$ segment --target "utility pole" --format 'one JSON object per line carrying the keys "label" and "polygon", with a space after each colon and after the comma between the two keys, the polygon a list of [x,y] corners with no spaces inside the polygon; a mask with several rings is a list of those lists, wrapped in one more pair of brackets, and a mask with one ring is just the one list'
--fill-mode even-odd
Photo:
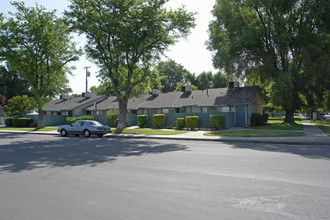
{"label": "utility pole", "polygon": [[89,71],[88,73],[88,68],[92,68],[89,66],[90,67],[87,66],[83,68],[86,69],[86,94],[88,91],[88,78],[90,75]]}

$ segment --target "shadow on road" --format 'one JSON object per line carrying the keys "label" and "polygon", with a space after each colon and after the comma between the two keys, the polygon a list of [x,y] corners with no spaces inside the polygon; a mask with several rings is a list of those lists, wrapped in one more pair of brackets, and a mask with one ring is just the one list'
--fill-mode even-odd
{"label": "shadow on road", "polygon": [[232,143],[233,148],[240,149],[248,149],[262,151],[266,151],[282,153],[286,153],[293,154],[301,156],[312,159],[330,159],[330,147],[325,145],[297,145],[275,144],[261,144],[245,143],[247,144],[240,143],[234,144]]}
{"label": "shadow on road", "polygon": [[90,138],[76,137],[54,137],[50,136],[47,140],[35,141],[28,139],[21,139],[22,134],[11,134],[4,137],[9,138],[13,138],[10,145],[2,145],[0,142],[0,171],[19,172],[25,170],[30,170],[45,167],[56,167],[73,166],[86,165],[95,166],[98,164],[106,162],[111,162],[120,157],[140,156],[150,154],[157,154],[169,152],[187,150],[186,146],[178,144],[163,144],[151,141],[132,139],[122,139],[100,138],[94,137]]}

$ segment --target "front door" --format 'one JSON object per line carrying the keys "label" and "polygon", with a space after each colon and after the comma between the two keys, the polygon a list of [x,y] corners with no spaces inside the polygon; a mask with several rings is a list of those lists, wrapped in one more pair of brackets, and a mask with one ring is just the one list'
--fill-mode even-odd
{"label": "front door", "polygon": [[244,126],[245,124],[245,106],[243,105],[239,105],[237,106],[236,107],[236,126]]}

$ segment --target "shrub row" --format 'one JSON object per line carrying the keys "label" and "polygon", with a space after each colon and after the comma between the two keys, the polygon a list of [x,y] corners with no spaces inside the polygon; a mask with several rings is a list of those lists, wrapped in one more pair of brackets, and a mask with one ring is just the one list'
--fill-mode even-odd
{"label": "shrub row", "polygon": [[81,116],[79,117],[67,117],[66,120],[66,124],[68,125],[75,121],[80,120],[94,120],[94,116]]}
{"label": "shrub row", "polygon": [[[186,119],[182,118],[178,118],[177,121],[177,128],[179,129],[184,129],[182,128],[186,127],[189,129],[193,130],[199,127],[199,116],[186,116]],[[220,129],[224,128],[224,116],[222,115],[210,115],[211,124],[211,128],[214,129]],[[165,121],[165,114],[156,114],[154,115],[153,116],[153,121],[154,125],[156,128],[160,128],[164,125]],[[137,118],[137,125],[141,128],[146,127],[148,119],[148,115],[138,115]]]}
{"label": "shrub row", "polygon": [[268,114],[264,114],[262,115],[259,113],[252,113],[251,116],[251,126],[261,126],[266,124],[268,120],[268,116],[269,118]]}
{"label": "shrub row", "polygon": [[8,118],[6,119],[5,120],[5,125],[8,127],[29,127],[33,122],[31,118]]}

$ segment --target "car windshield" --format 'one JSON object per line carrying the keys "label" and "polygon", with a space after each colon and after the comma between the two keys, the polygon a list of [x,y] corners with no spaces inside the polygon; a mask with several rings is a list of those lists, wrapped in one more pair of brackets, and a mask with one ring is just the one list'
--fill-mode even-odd
{"label": "car windshield", "polygon": [[98,126],[102,126],[102,124],[96,121],[90,121],[88,122],[92,125]]}

